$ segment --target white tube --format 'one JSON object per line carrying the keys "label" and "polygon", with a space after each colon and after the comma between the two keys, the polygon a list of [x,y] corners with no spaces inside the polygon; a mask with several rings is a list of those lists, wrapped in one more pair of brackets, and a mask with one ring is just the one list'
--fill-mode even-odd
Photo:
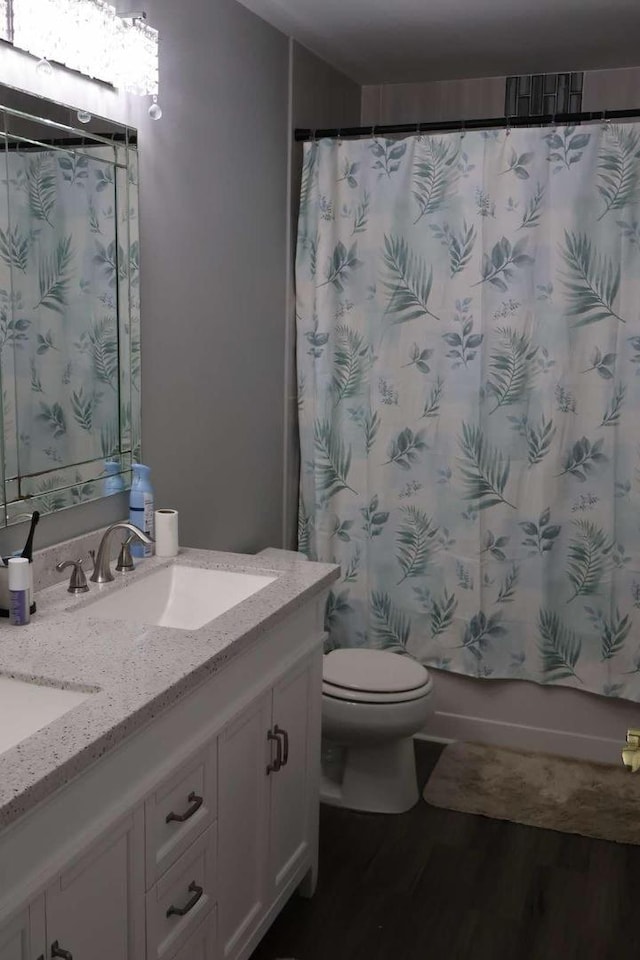
{"label": "white tube", "polygon": [[178,511],[171,509],[160,509],[155,511],[155,556],[168,558],[177,556],[179,549],[178,522]]}

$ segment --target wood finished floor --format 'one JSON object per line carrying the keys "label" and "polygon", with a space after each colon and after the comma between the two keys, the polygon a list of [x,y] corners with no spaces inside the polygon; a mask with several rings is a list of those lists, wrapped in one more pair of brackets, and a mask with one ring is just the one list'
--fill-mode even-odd
{"label": "wood finished floor", "polygon": [[[322,805],[321,817],[319,886],[312,901],[293,896],[250,960],[490,960],[640,960],[640,847],[621,845],[433,808],[421,801],[409,813],[395,817],[355,813]],[[417,743],[419,782],[424,783],[440,752],[439,745]]]}

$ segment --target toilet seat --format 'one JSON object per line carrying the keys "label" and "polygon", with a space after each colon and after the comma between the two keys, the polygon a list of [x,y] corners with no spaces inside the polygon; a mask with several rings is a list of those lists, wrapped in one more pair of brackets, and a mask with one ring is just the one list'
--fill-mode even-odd
{"label": "toilet seat", "polygon": [[425,667],[412,658],[390,652],[365,648],[333,650],[323,658],[323,695],[336,699],[365,703],[391,704],[412,701],[430,695],[432,687],[432,681]]}
{"label": "toilet seat", "polygon": [[395,694],[375,693],[360,691],[350,690],[329,684],[323,682],[323,696],[335,699],[366,704],[385,704],[392,705],[417,700],[430,695],[432,688],[432,682],[430,678],[428,683],[422,687],[414,690]]}

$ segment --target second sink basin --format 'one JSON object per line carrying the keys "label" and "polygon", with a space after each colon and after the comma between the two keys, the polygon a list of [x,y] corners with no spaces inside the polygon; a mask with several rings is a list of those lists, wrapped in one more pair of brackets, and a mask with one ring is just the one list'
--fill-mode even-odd
{"label": "second sink basin", "polygon": [[0,754],[14,746],[60,717],[91,696],[91,691],[67,689],[44,683],[31,682],[0,675]]}
{"label": "second sink basin", "polygon": [[124,620],[136,623],[190,630],[198,629],[273,582],[276,577],[175,565],[163,568],[100,599],[77,609],[76,614],[84,617],[112,620]]}

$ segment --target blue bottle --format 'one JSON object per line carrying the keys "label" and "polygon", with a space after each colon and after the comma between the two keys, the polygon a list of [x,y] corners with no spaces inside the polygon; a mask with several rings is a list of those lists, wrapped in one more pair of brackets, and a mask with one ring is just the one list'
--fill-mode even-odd
{"label": "blue bottle", "polygon": [[[132,484],[130,494],[130,512],[129,517],[130,521],[150,536],[154,538],[154,494],[150,479],[150,468],[142,464],[134,464]],[[132,555],[136,557],[149,557],[153,555],[153,545],[148,546],[136,542],[131,544]]]}
{"label": "blue bottle", "polygon": [[121,467],[118,461],[110,460],[105,460],[105,470],[106,476],[104,482],[104,495],[109,496],[125,491],[125,483],[124,478],[121,473]]}

